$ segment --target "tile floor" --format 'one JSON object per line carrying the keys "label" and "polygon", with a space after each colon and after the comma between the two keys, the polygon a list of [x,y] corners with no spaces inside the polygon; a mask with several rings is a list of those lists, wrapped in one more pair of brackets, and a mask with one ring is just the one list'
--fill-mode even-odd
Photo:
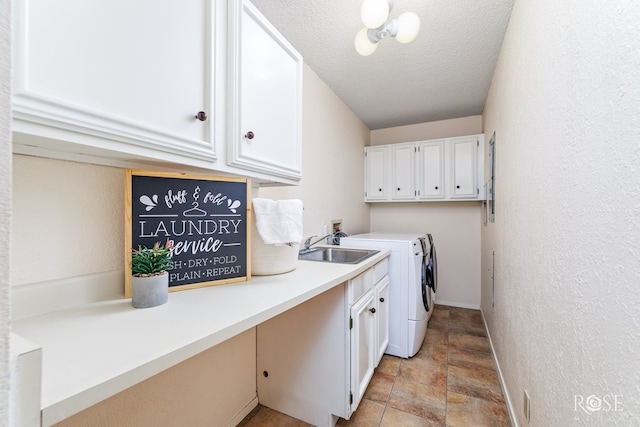
{"label": "tile floor", "polygon": [[[429,322],[426,337],[420,350],[413,358],[405,359],[384,355],[357,410],[348,421],[340,419],[337,426],[390,427],[485,427],[510,426],[508,414],[484,327],[480,311],[437,305]],[[304,427],[308,424],[259,405],[240,425],[244,427],[274,426],[281,427]]]}

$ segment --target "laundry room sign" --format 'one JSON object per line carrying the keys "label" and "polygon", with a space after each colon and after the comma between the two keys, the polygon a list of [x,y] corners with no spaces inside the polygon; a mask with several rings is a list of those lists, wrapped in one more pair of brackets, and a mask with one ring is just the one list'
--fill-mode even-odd
{"label": "laundry room sign", "polygon": [[[140,247],[150,248],[157,244],[164,245],[167,241],[171,247],[171,266],[169,272],[169,290],[173,291],[250,280],[250,229],[248,210],[250,198],[250,183],[249,179],[186,174],[131,170],[126,170],[125,201],[125,243],[127,250],[125,271],[131,272],[131,251]],[[125,274],[125,297],[131,297],[131,274]]]}

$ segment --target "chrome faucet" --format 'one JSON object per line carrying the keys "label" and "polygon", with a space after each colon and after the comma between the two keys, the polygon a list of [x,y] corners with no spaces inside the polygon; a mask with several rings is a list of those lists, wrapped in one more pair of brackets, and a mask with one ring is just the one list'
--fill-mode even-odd
{"label": "chrome faucet", "polygon": [[322,237],[317,240],[313,242],[312,241],[313,238],[318,236],[316,235],[311,236],[305,240],[303,244],[303,248],[298,252],[302,254],[310,251],[311,247],[312,246],[316,244],[329,237],[333,237],[333,233]]}

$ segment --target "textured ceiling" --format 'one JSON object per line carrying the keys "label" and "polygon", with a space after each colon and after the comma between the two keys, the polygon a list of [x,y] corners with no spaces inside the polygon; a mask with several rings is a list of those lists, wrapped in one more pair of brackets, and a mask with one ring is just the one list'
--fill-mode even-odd
{"label": "textured ceiling", "polygon": [[359,13],[362,0],[251,0],[255,5],[303,56],[305,61],[361,119],[372,130],[396,126],[477,115],[482,112],[514,0],[394,0],[390,16],[395,17],[406,11],[416,12],[421,20],[421,30],[416,40],[408,44],[402,44],[391,38],[383,39],[372,56],[362,57],[354,50],[354,36],[362,26]]}

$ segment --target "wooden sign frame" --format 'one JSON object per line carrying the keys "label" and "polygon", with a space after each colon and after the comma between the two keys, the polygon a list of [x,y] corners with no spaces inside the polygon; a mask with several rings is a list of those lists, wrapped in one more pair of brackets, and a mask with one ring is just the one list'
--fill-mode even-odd
{"label": "wooden sign frame", "polygon": [[179,173],[126,169],[125,174],[125,297],[131,297],[131,268],[132,248],[151,247],[157,242],[164,244],[168,239],[172,244],[172,267],[169,273],[169,292],[250,280],[251,274],[251,218],[250,179]]}

